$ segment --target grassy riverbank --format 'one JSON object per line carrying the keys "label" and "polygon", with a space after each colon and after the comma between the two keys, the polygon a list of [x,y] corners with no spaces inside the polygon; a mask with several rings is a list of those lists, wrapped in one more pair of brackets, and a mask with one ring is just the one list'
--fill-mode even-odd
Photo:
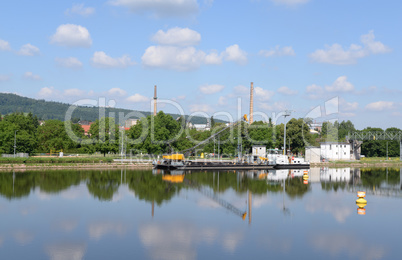
{"label": "grassy riverbank", "polygon": [[313,163],[312,162],[311,167],[331,167],[335,168],[346,167],[393,167],[402,166],[402,163],[399,158],[387,158],[389,159],[382,157],[373,157],[371,158],[362,158],[361,160],[355,161],[333,161],[327,162]]}

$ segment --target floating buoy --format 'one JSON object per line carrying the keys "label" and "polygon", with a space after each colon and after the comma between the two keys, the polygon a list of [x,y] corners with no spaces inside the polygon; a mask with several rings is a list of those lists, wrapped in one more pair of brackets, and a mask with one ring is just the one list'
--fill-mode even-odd
{"label": "floating buoy", "polygon": [[366,209],[364,208],[367,204],[367,201],[363,198],[366,196],[366,192],[362,191],[358,191],[357,193],[358,199],[356,201],[356,205],[358,206],[357,213],[359,215],[365,215],[366,213]]}
{"label": "floating buoy", "polygon": [[303,180],[303,184],[306,184],[307,186],[308,182],[308,179],[304,179],[306,180]]}
{"label": "floating buoy", "polygon": [[306,175],[308,175],[308,171],[306,170],[304,170],[303,174]]}
{"label": "floating buoy", "polygon": [[306,180],[307,179],[308,181],[309,176],[307,175],[303,175],[303,179]]}

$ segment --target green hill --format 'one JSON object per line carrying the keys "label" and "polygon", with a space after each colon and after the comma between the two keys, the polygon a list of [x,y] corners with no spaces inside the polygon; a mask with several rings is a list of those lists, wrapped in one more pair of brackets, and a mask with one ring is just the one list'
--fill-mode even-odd
{"label": "green hill", "polygon": [[[0,93],[0,113],[3,115],[15,112],[31,113],[37,116],[40,120],[56,119],[64,121],[66,112],[71,105],[65,103],[41,100],[24,97],[15,94],[5,93]],[[81,120],[94,121],[99,118],[99,107],[78,106],[74,111],[72,117],[75,121]],[[139,111],[117,108],[105,108],[105,115],[107,116],[113,112],[117,119],[121,111],[125,115],[131,112],[138,112],[147,117],[151,112]],[[193,117],[190,122],[197,124],[205,124],[208,120],[203,117]],[[181,115],[176,114],[169,114],[175,119]],[[223,121],[215,119],[216,122],[223,122]],[[134,116],[129,118],[139,118]]]}

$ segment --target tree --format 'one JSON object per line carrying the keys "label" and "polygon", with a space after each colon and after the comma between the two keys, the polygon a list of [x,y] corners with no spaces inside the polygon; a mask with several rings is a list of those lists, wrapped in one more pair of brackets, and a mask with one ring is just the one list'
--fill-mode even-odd
{"label": "tree", "polygon": [[36,133],[39,123],[37,117],[32,115],[32,113],[27,114],[19,113],[15,113],[6,115],[0,123],[0,153],[8,153],[10,154],[14,152],[14,141],[16,141],[16,152],[31,153],[35,150],[37,143]]}
{"label": "tree", "polygon": [[113,153],[117,153],[119,148],[119,127],[115,122],[114,118],[110,117],[102,118],[100,120],[96,120],[91,126],[89,132],[91,139],[93,139],[95,143],[95,149],[100,152],[106,157],[106,153],[112,152]]}
{"label": "tree", "polygon": [[[48,152],[51,150],[56,151],[63,150],[65,151],[71,148],[74,148],[78,146],[78,144],[73,142],[68,136],[63,122],[59,120],[47,120],[44,124],[38,127],[37,136],[38,142],[38,146],[37,150],[43,152]],[[73,124],[72,128],[75,135],[82,138],[84,137],[83,133],[83,129],[78,125]]]}

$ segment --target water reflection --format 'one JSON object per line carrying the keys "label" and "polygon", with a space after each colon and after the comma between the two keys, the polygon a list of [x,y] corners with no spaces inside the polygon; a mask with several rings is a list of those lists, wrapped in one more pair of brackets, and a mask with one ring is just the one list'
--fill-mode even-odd
{"label": "water reflection", "polygon": [[[261,258],[269,254],[274,258],[297,258],[302,249],[305,257],[326,258],[396,259],[398,255],[398,222],[402,217],[402,210],[395,206],[401,197],[401,169],[387,168],[358,169],[352,168],[313,168],[306,173],[302,170],[294,170],[189,172],[183,171],[176,172],[115,170],[99,171],[0,172],[0,216],[2,220],[0,231],[0,259],[108,259],[112,258],[185,259],[223,258],[240,259],[247,255],[254,258]],[[360,190],[365,191],[368,197],[367,214],[363,217],[357,215],[356,194]],[[305,183],[306,174],[309,180]]]}

